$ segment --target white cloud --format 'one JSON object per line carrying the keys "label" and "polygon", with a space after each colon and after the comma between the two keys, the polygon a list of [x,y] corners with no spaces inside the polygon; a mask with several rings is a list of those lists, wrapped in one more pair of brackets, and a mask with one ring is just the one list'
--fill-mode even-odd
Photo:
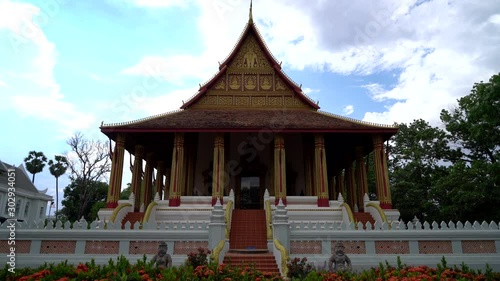
{"label": "white cloud", "polygon": [[343,113],[346,115],[352,115],[350,114],[354,113],[354,106],[352,105],[348,105],[343,108]]}
{"label": "white cloud", "polygon": [[54,44],[48,40],[44,32],[37,23],[44,12],[38,7],[30,4],[2,1],[0,5],[0,31],[7,35],[11,44],[12,56],[18,59],[4,61],[4,66],[0,66],[0,75],[4,78],[4,83],[9,85],[13,90],[9,91],[7,103],[23,117],[31,117],[51,121],[60,129],[60,133],[67,135],[71,134],[74,130],[83,129],[89,126],[93,119],[91,115],[82,113],[72,104],[66,101],[54,76],[54,70],[57,55]]}
{"label": "white cloud", "polygon": [[4,82],[1,80],[0,81],[0,87],[8,87],[8,85]]}
{"label": "white cloud", "polygon": [[143,118],[145,114],[148,116],[165,113],[166,112],[177,110],[186,102],[197,93],[198,88],[191,88],[187,89],[183,89],[175,90],[166,94],[154,97],[148,97],[137,103],[136,104],[136,109],[145,112],[142,116]]}
{"label": "white cloud", "polygon": [[159,7],[164,8],[177,6],[180,7],[187,7],[191,1],[189,0],[131,0],[130,3],[138,6],[145,7],[154,7],[158,8]]}
{"label": "white cloud", "polygon": [[[388,71],[396,72],[397,83],[385,84],[379,81],[363,85],[375,101],[385,101],[386,108],[384,112],[369,112],[365,114],[364,120],[384,123],[409,122],[417,118],[423,118],[435,122],[438,118],[440,110],[454,104],[457,98],[468,94],[474,82],[486,80],[500,69],[500,52],[496,49],[500,44],[500,16],[497,12],[500,6],[496,0],[483,1],[479,6],[474,1],[408,0],[404,1],[388,0],[378,1],[362,0],[355,2],[344,0],[335,1],[285,0],[255,1],[253,7],[254,20],[274,55],[288,68],[300,70],[307,68],[347,75],[363,75]],[[158,57],[145,56],[139,64],[123,72],[133,74],[144,74],[145,66],[153,64],[163,70],[161,77],[170,81],[180,81],[190,78],[195,78],[203,82],[218,70],[214,62],[223,60],[229,53],[248,18],[248,3],[244,1],[229,1],[223,5],[215,5],[213,1],[198,1],[201,12],[198,23],[204,53],[197,56],[169,55]],[[196,62],[197,67],[187,70],[186,66]]]}
{"label": "white cloud", "polygon": [[500,24],[500,14],[496,14],[491,16],[490,15],[489,22],[497,24]]}
{"label": "white cloud", "polygon": [[307,87],[306,87],[302,89],[303,92],[308,95],[314,93],[316,93],[320,92],[320,89],[314,89]]}
{"label": "white cloud", "polygon": [[383,89],[383,85],[382,85],[378,83],[372,83],[370,84],[362,85],[363,88],[367,89],[370,95],[374,100],[379,101],[383,100],[385,97],[385,93],[387,92]]}
{"label": "white cloud", "polygon": [[131,67],[122,70],[122,74],[155,77],[161,78],[173,84],[182,85],[185,79],[190,79],[195,78],[201,81],[209,78],[210,74],[216,73],[216,65],[213,59],[206,53],[199,56],[185,55],[163,56],[146,56],[141,59],[139,63]]}

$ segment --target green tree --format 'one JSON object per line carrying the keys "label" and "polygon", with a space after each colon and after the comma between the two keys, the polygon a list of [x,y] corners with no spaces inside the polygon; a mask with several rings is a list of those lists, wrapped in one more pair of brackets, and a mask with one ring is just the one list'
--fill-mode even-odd
{"label": "green tree", "polygon": [[[62,201],[63,208],[60,213],[70,221],[75,221],[80,219],[84,216],[87,221],[92,221],[96,219],[98,210],[105,206],[106,199],[108,188],[108,184],[100,181],[84,182],[80,180],[73,180],[64,190],[64,198]],[[87,200],[87,198],[92,198],[92,200]]]}
{"label": "green tree", "polygon": [[120,199],[123,200],[128,200],[130,196],[130,195],[132,192],[131,183],[127,183],[127,187],[121,191],[120,195]]}
{"label": "green tree", "polygon": [[51,175],[55,176],[56,182],[56,219],[59,212],[58,203],[59,205],[58,193],[59,195],[58,182],[58,178],[63,175],[66,171],[68,167],[68,162],[65,156],[62,156],[56,155],[53,160],[49,160],[48,165],[49,163],[49,168]]}
{"label": "green tree", "polygon": [[457,148],[457,153],[449,159],[455,164],[449,168],[450,176],[446,178],[442,178],[436,188],[438,192],[447,197],[450,202],[442,206],[448,215],[459,214],[459,220],[500,220],[500,209],[496,206],[500,206],[500,165],[499,161],[500,153],[500,98],[500,75],[493,75],[488,82],[480,82],[474,84],[470,94],[458,100],[458,106],[450,111],[442,110],[441,119],[450,135],[451,145]]}
{"label": "green tree", "polygon": [[35,178],[35,174],[38,173],[42,172],[45,165],[47,161],[47,157],[45,156],[43,152],[31,151],[29,154],[24,160],[26,167],[26,168],[32,175],[32,183],[34,183]]}
{"label": "green tree", "polygon": [[470,94],[459,99],[457,107],[451,110],[441,110],[441,119],[446,130],[431,127],[428,123],[422,120],[417,120],[408,125],[401,123],[399,132],[395,137],[391,147],[391,157],[389,163],[391,175],[392,193],[394,205],[399,209],[404,220],[409,220],[414,215],[428,221],[437,220],[471,221],[476,220],[498,221],[500,217],[500,178],[500,163],[499,159],[500,143],[500,102],[500,75],[493,75],[489,81],[474,84]]}
{"label": "green tree", "polygon": [[402,219],[406,221],[410,220],[415,216],[421,219],[432,221],[437,220],[441,217],[439,211],[439,201],[436,200],[433,188],[437,180],[441,177],[446,175],[446,169],[443,165],[445,156],[452,153],[448,145],[446,133],[437,127],[433,127],[426,121],[421,119],[413,121],[411,124],[400,124],[398,133],[394,138],[391,144],[390,149],[391,156],[388,163],[391,174],[391,185],[393,202],[396,208],[400,210]]}
{"label": "green tree", "polygon": [[470,163],[474,161],[485,161],[489,163],[495,163],[499,161],[500,141],[500,74],[498,75],[493,75],[487,83],[482,82],[474,84],[470,94],[458,100],[458,106],[450,111],[442,110],[441,115],[441,120],[445,125],[447,131],[451,133],[451,138],[460,151],[460,157],[452,160],[462,160]]}
{"label": "green tree", "polygon": [[63,208],[62,213],[66,215],[69,221],[73,221],[79,219],[83,216],[87,219],[92,219],[91,215],[92,205],[106,199],[107,191],[107,184],[103,197],[101,197],[103,185],[101,184],[106,177],[110,170],[110,161],[108,143],[97,140],[89,140],[82,134],[78,132],[67,141],[71,149],[70,153],[71,157],[67,157],[69,165],[68,166],[70,173],[69,177],[71,182],[65,189],[65,197],[69,196],[72,198],[66,198],[62,202]]}

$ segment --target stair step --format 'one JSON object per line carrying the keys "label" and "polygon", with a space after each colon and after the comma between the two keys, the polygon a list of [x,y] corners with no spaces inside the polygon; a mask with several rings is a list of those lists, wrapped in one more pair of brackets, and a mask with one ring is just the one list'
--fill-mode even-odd
{"label": "stair step", "polygon": [[256,253],[244,253],[232,250],[229,251],[224,258],[224,263],[239,267],[247,267],[254,268],[259,271],[264,272],[276,273],[279,274],[279,269],[276,263],[274,256],[268,252],[264,253],[260,252]]}
{"label": "stair step", "polygon": [[237,209],[233,211],[230,235],[230,249],[258,249],[267,250],[267,234],[265,212],[264,210],[239,210]]}
{"label": "stair step", "polygon": [[369,222],[373,225],[374,223],[375,225],[375,220],[371,215],[370,213],[360,212],[355,212],[354,214],[353,212],[354,218],[356,221],[357,222],[361,222],[364,226],[365,229],[366,227],[366,223]]}
{"label": "stair step", "polygon": [[134,228],[134,224],[139,221],[139,223],[142,219],[144,215],[144,212],[130,212],[126,214],[126,215],[123,219],[121,223],[122,223],[122,228],[124,228],[125,224],[130,221],[131,227],[132,230]]}
{"label": "stair step", "polygon": [[230,264],[234,266],[245,267],[255,267],[256,270],[263,272],[279,273],[279,271],[274,255],[267,250],[267,234],[265,210],[239,210],[237,209],[233,211],[230,233],[230,250],[226,254],[223,260],[225,264]]}

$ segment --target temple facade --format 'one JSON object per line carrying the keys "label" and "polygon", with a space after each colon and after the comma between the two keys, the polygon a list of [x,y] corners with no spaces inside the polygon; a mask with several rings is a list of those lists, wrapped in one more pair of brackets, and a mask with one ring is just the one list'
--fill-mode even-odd
{"label": "temple facade", "polygon": [[[106,208],[99,213],[106,219],[118,207],[125,159],[124,154],[125,150],[134,156],[132,173],[133,207],[129,213],[137,213],[144,218],[144,213],[152,202],[162,202],[156,211],[182,209],[193,202],[213,205],[218,201],[225,206],[228,195],[234,196],[234,209],[263,209],[265,195],[272,197],[276,206],[280,200],[288,209],[299,205],[310,211],[325,209],[338,210],[339,199],[356,212],[363,212],[366,205],[366,196],[368,192],[367,169],[374,169],[376,178],[377,209],[393,212],[392,207],[387,166],[387,156],[384,145],[397,131],[397,127],[364,122],[321,111],[319,105],[306,96],[299,85],[292,81],[283,71],[280,63],[271,54],[250,15],[249,20],[234,48],[211,79],[200,86],[199,91],[176,111],[128,122],[101,125],[100,130],[113,141],[112,167]],[[367,167],[367,155],[374,152],[374,167]],[[156,221],[162,216],[156,214]]]}

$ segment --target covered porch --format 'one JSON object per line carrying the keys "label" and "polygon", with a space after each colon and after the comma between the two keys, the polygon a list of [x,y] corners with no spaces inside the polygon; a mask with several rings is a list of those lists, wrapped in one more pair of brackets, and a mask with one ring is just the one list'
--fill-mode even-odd
{"label": "covered porch", "polygon": [[[129,161],[133,172],[131,184],[134,196],[134,211],[144,211],[153,200],[156,193],[159,200],[168,201],[169,207],[180,207],[184,197],[210,197],[213,206],[218,198],[224,204],[224,198],[233,189],[235,209],[262,209],[264,205],[264,192],[268,189],[269,195],[275,197],[275,205],[281,199],[285,205],[294,204],[301,199],[289,201],[291,197],[312,197],[316,198],[314,207],[329,207],[332,200],[337,200],[339,193],[353,210],[360,211],[364,209],[363,198],[368,192],[367,169],[373,169],[376,177],[376,195],[382,209],[392,209],[387,170],[387,157],[383,144],[391,135],[378,132],[361,131],[351,132],[330,132],[300,131],[268,128],[257,130],[235,130],[199,132],[113,132],[108,135],[115,140],[112,162],[111,179],[106,208],[112,209],[117,206],[122,184],[125,150],[135,157]],[[374,154],[374,167],[368,166],[367,157],[372,151]]]}

